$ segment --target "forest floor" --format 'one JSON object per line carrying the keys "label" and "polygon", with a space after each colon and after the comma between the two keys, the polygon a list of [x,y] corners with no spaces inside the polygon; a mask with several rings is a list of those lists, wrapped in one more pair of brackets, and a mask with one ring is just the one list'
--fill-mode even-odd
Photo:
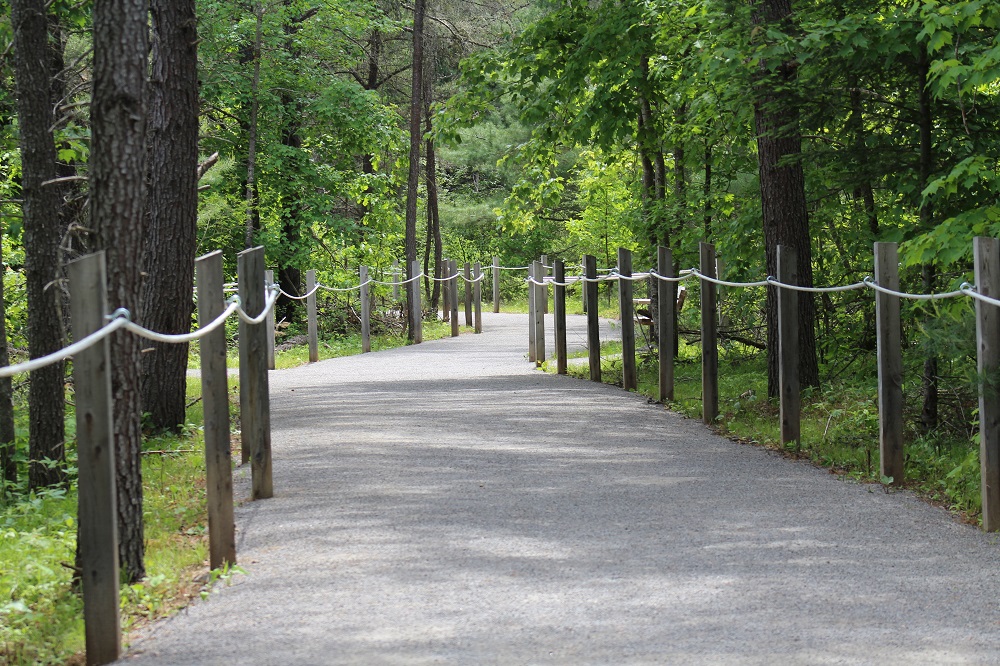
{"label": "forest floor", "polygon": [[[271,373],[275,498],[237,506],[238,558],[242,570],[183,612],[153,626],[130,647],[129,664],[495,663],[857,663],[1000,663],[1000,549],[995,535],[987,535],[905,491],[886,492],[765,449],[720,438],[703,425],[615,387],[538,372],[525,360],[527,317],[518,314],[484,315],[484,333],[324,362]],[[570,343],[580,349],[585,319],[572,317]],[[245,471],[238,471],[237,498],[249,495]]]}

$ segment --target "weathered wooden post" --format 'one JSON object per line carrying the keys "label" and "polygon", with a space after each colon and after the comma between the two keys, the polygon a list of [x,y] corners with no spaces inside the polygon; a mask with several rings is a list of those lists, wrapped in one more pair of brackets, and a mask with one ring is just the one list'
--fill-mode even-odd
{"label": "weathered wooden post", "polygon": [[[206,471],[206,486],[211,569],[216,569],[228,564],[236,564],[236,556],[230,440],[230,428],[225,326],[221,326],[200,339],[201,379],[203,404]],[[216,251],[196,259],[199,326],[203,328],[221,316],[224,310],[223,275],[223,259],[221,251]]]}
{"label": "weathered wooden post", "polygon": [[451,337],[455,338],[458,337],[459,328],[458,317],[458,260],[452,259],[448,264],[448,275],[452,276],[448,284],[451,294]]}
{"label": "weathered wooden post", "polygon": [[635,390],[637,386],[637,373],[635,351],[635,325],[634,318],[633,285],[630,279],[632,275],[632,258],[630,250],[619,247],[618,252],[619,294],[621,323],[623,379],[623,389],[628,390]]}
{"label": "weathered wooden post", "polygon": [[[547,254],[542,254],[539,262],[542,266],[542,267],[538,274],[538,282],[545,282],[545,278],[549,277],[549,271],[548,267],[549,263],[549,258]],[[549,290],[547,286],[542,294],[545,297],[542,301],[542,314],[545,315],[549,313]]]}
{"label": "weathered wooden post", "polygon": [[464,297],[465,317],[465,326],[470,327],[474,326],[473,317],[473,307],[471,275],[471,266],[470,262],[465,262],[464,267],[464,288],[463,293]]}
{"label": "weathered wooden post", "polygon": [[[251,464],[252,488],[252,500],[265,499],[273,496],[268,368],[266,363],[267,325],[251,325],[241,320],[239,327],[240,353],[241,435],[244,456],[248,456]],[[264,248],[259,246],[241,252],[237,255],[238,267],[239,294],[243,309],[250,318],[257,318],[265,309]]]}
{"label": "weathered wooden post", "polygon": [[[780,436],[782,444],[794,443],[797,450],[801,444],[800,412],[801,402],[799,367],[798,292],[791,289],[770,286],[777,290],[779,349]],[[777,245],[777,278],[779,282],[798,286],[797,255],[795,249],[791,246]]]}
{"label": "weathered wooden post", "polygon": [[557,367],[557,374],[567,375],[567,343],[566,320],[566,294],[564,261],[556,259],[553,263],[554,281],[554,326],[555,348]]}
{"label": "weathered wooden post", "polygon": [[[440,282],[441,290],[442,322],[449,322],[451,309],[450,304],[450,282],[446,281]],[[439,265],[440,278],[445,278],[449,275],[450,267],[450,260],[443,258]]]}
{"label": "weathered wooden post", "polygon": [[547,300],[547,287],[543,284],[545,269],[540,261],[533,262],[535,283],[532,283],[534,294],[534,306],[533,315],[535,331],[534,339],[535,343],[535,362],[538,367],[546,360],[544,325],[544,304]]}
{"label": "weathered wooden post", "polygon": [[411,274],[414,278],[409,284],[410,289],[411,319],[413,323],[413,343],[418,344],[422,342],[422,318],[421,289],[420,280],[415,278],[421,274],[420,261],[414,260],[410,264]]}
{"label": "weathered wooden post", "polygon": [[[275,322],[275,310],[272,308],[267,317],[266,324],[267,346],[267,366],[269,370],[275,369],[275,331],[276,327]],[[274,272],[268,269],[265,273],[265,283],[269,285],[274,283]]]}
{"label": "weathered wooden post", "polygon": [[483,274],[481,264],[477,261],[474,265],[474,276],[476,280],[473,287],[474,291],[475,314],[474,323],[474,332],[478,334],[482,332],[482,280]]}
{"label": "weathered wooden post", "polygon": [[[674,400],[674,359],[673,340],[676,299],[674,295],[676,290],[674,282],[661,282],[658,286],[657,294],[658,304],[658,313],[657,329],[659,337],[658,350],[659,369],[658,378],[659,393],[658,398],[661,403]],[[659,245],[657,251],[657,273],[664,277],[673,277],[673,271],[672,254],[670,249]]]}
{"label": "weathered wooden post", "polygon": [[400,284],[399,286],[400,278],[399,263],[398,259],[394,259],[392,263],[392,296],[393,302],[398,303],[400,299]]}
{"label": "weathered wooden post", "polygon": [[362,266],[359,268],[361,313],[361,325],[362,353],[367,353],[371,351],[370,327],[371,304],[370,299],[370,292],[368,282],[368,266]]}
{"label": "weathered wooden post", "polygon": [[587,338],[589,361],[589,369],[590,379],[597,382],[601,382],[601,365],[600,328],[598,316],[598,283],[588,280],[596,280],[596,258],[591,255],[584,255],[583,259],[584,267],[584,276],[586,280],[583,287],[585,308],[587,315]]}
{"label": "weathered wooden post", "polygon": [[[1000,308],[976,299],[979,391],[980,452],[981,472],[982,523],[984,531],[1000,531],[1000,384],[997,377],[1000,372]],[[995,238],[975,237],[974,243],[975,282],[978,293],[995,299],[1000,298],[1000,242]]]}
{"label": "weathered wooden post", "polygon": [[[900,302],[899,297],[877,291],[876,298],[876,311],[880,441],[880,474],[884,477],[891,477],[893,485],[901,485],[904,480],[903,416],[901,334]],[[875,281],[879,286],[895,291],[899,291],[898,258],[897,243],[877,242],[875,246]]]}
{"label": "weathered wooden post", "polygon": [[318,362],[318,329],[316,289],[316,275],[315,270],[311,269],[307,271],[307,292],[309,295],[306,300],[308,325],[309,363]]}
{"label": "weathered wooden post", "polygon": [[528,300],[528,324],[529,362],[535,363],[537,350],[535,339],[537,331],[535,323],[535,300],[537,292],[532,281],[535,279],[535,263],[531,262],[528,268],[527,294]]}
{"label": "weathered wooden post", "polygon": [[[702,349],[702,385],[703,423],[712,424],[718,415],[718,360],[716,294],[716,285],[706,280],[701,280],[701,327]],[[712,244],[700,242],[700,272],[708,278],[715,278],[715,250]]]}
{"label": "weathered wooden post", "polygon": [[[111,367],[108,338],[76,354],[73,359],[78,459],[78,526],[87,664],[104,664],[116,661],[120,655],[119,576],[115,458],[112,409]],[[68,263],[71,298],[71,321],[74,340],[79,341],[103,327],[107,310],[105,253],[101,251]]]}
{"label": "weathered wooden post", "polygon": [[499,257],[495,256],[493,258],[492,274],[493,276],[492,288],[493,298],[493,313],[499,313],[500,309],[500,262]]}

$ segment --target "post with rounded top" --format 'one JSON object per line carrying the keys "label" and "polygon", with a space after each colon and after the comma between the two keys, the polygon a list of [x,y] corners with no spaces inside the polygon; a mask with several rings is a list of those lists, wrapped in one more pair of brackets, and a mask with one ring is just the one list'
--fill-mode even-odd
{"label": "post with rounded top", "polygon": [[[793,443],[797,451],[801,445],[800,410],[801,402],[799,368],[798,292],[791,289],[770,286],[777,290],[779,350],[780,439],[783,445]],[[779,282],[798,286],[797,254],[792,246],[777,245],[777,278]]]}
{"label": "post with rounded top", "polygon": [[[217,569],[227,564],[236,564],[236,555],[231,458],[231,437],[229,409],[225,327],[220,327],[200,339],[201,379],[203,401],[206,472],[206,491],[211,569]],[[196,259],[199,327],[203,328],[218,318],[224,311],[222,252],[216,251]]]}
{"label": "post with rounded top", "polygon": [[472,283],[471,266],[470,262],[465,262],[464,267],[464,288],[465,324],[468,327],[473,326],[473,312]]}
{"label": "post with rounded top", "polygon": [[[674,400],[674,361],[673,338],[676,301],[675,295],[676,290],[674,282],[661,282],[657,288],[658,312],[657,330],[658,334],[659,384],[659,392],[658,399],[662,403]],[[657,251],[657,273],[661,276],[669,278],[673,276],[672,254],[670,248],[658,246]]]}
{"label": "post with rounded top", "polygon": [[306,300],[308,325],[309,362],[312,363],[318,362],[318,329],[316,291],[316,275],[315,270],[311,269],[307,271],[307,293],[309,294]]}
{"label": "post with rounded top", "polygon": [[[893,485],[901,485],[904,480],[903,416],[900,300],[898,296],[877,292],[876,297],[876,320],[878,365],[880,472],[883,479],[890,478]],[[899,291],[898,258],[897,243],[877,242],[875,246],[875,281],[879,286],[895,291]]]}
{"label": "post with rounded top", "polygon": [[[268,370],[266,361],[267,333],[267,324],[249,324],[241,319],[239,326],[240,354],[241,438],[243,448],[244,462],[249,458],[252,478],[252,499],[265,499],[273,496]],[[253,318],[258,317],[265,309],[264,248],[260,245],[237,254],[239,291],[242,306],[247,315]]]}
{"label": "post with rounded top", "polygon": [[[75,396],[78,461],[78,526],[87,664],[103,664],[116,661],[120,654],[119,575],[115,458],[112,409],[111,365],[108,338],[74,355],[73,371]],[[105,253],[101,251],[68,263],[72,331],[74,340],[81,340],[104,326],[107,311]]]}
{"label": "post with rounded top", "polygon": [[475,314],[474,323],[474,333],[482,333],[482,284],[483,272],[480,262],[474,263],[474,279],[476,280],[473,287],[474,293]]}
{"label": "post with rounded top", "polygon": [[416,278],[421,274],[420,262],[416,260],[411,262],[411,273],[414,278],[409,284],[410,291],[411,313],[411,320],[413,323],[413,343],[418,344],[422,342],[422,321],[423,317],[421,299],[421,289],[420,280]]}
{"label": "post with rounded top", "polygon": [[[702,349],[702,385],[703,423],[712,424],[719,413],[717,322],[716,295],[716,286],[708,280],[701,279],[701,327]],[[712,244],[700,242],[700,273],[709,278],[715,278],[715,250]]]}
{"label": "post with rounded top", "polygon": [[566,302],[565,269],[563,261],[558,259],[553,261],[554,283],[554,326],[555,348],[557,367],[557,374],[567,375],[567,344],[566,321]]}
{"label": "post with rounded top", "polygon": [[589,369],[590,379],[597,382],[601,382],[601,366],[600,327],[598,315],[598,284],[595,280],[597,276],[596,267],[596,258],[591,255],[584,255],[583,259],[585,280],[583,289],[585,309],[587,314],[587,339],[589,362]]}
{"label": "post with rounded top", "polygon": [[[540,274],[537,279],[541,282],[544,282],[546,277],[549,275],[548,263],[548,259],[547,255],[543,254],[540,257],[540,262],[541,266],[540,270]],[[548,314],[548,292],[547,288],[543,291],[545,297],[542,304],[542,310],[543,314]]]}
{"label": "post with rounded top", "polygon": [[618,248],[618,272],[621,277],[618,282],[622,347],[623,385],[624,390],[635,390],[637,386],[637,373],[635,351],[635,331],[633,293],[632,277],[632,258],[631,251],[625,248]]}
{"label": "post with rounded top", "polygon": [[[274,308],[272,308],[267,317],[266,322],[267,350],[267,366],[269,370],[275,369],[275,335],[276,329]],[[265,273],[265,285],[270,285],[274,283],[274,272],[268,269]]]}
{"label": "post with rounded top", "polygon": [[[980,449],[981,475],[982,523],[984,531],[1000,531],[1000,383],[997,378],[1000,373],[1000,307],[976,299],[976,304],[979,395]],[[974,241],[975,282],[978,293],[995,299],[1000,298],[1000,242],[995,238],[976,237]]]}
{"label": "post with rounded top", "polygon": [[359,269],[361,313],[361,325],[362,353],[367,353],[371,351],[370,327],[371,302],[370,299],[370,291],[368,283],[368,266],[361,266]]}
{"label": "post with rounded top", "polygon": [[451,314],[450,315],[452,337],[458,337],[460,330],[458,303],[458,281],[459,277],[457,260],[452,259],[448,263],[448,275],[451,276],[449,282]]}
{"label": "post with rounded top", "polygon": [[492,284],[493,302],[493,313],[499,313],[500,309],[500,262],[499,257],[495,256],[493,258],[493,280]]}
{"label": "post with rounded top", "polygon": [[[442,322],[449,322],[451,309],[450,304],[450,282],[446,281],[439,282],[441,291]],[[450,260],[443,258],[439,264],[440,279],[444,279],[449,275],[450,267]]]}
{"label": "post with rounded top", "polygon": [[532,281],[535,277],[535,262],[530,262],[528,269],[527,291],[528,305],[528,324],[529,362],[536,363],[536,352],[537,350],[535,342],[536,331],[535,320],[535,304],[536,290]]}
{"label": "post with rounded top", "polygon": [[534,264],[534,281],[531,285],[534,293],[534,307],[533,312],[535,352],[535,359],[536,365],[540,366],[546,359],[544,324],[544,304],[547,300],[547,288],[543,283],[545,272],[544,265],[537,260]]}

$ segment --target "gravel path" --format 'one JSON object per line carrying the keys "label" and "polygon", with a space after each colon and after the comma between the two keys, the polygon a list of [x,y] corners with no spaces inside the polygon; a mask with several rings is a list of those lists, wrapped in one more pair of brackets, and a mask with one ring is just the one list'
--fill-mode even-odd
{"label": "gravel path", "polygon": [[[715,436],[701,425],[618,389],[535,372],[526,361],[526,315],[485,315],[485,333],[271,373],[275,498],[238,507],[238,557],[246,571],[132,645],[129,664],[1000,664],[1000,552],[996,540],[909,496],[839,479],[823,470]],[[570,339],[579,341],[583,318],[576,318]]]}

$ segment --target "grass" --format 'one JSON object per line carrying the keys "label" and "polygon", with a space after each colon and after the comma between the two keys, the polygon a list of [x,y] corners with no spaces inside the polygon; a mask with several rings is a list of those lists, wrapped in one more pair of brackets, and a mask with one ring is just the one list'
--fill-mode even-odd
{"label": "grass", "polygon": [[[75,558],[77,501],[74,469],[68,487],[21,495],[0,506],[0,665],[83,663],[84,635],[81,598],[72,587],[72,568]],[[146,438],[144,442],[143,475],[147,578],[137,584],[121,586],[122,629],[126,634],[185,605],[191,598],[204,593],[207,585],[225,575],[208,571],[207,519],[204,466],[200,380],[189,377],[187,423],[180,434]],[[322,340],[319,358],[324,359],[361,353],[360,334]],[[308,346],[298,345],[275,355],[277,368],[293,367],[308,362]],[[424,322],[424,341],[450,337],[451,326],[442,322]],[[372,350],[404,346],[407,340],[402,335],[373,335]],[[238,415],[238,378],[230,377],[230,396],[234,415]],[[197,345],[192,345],[190,367],[198,367]],[[68,453],[70,467],[74,464],[75,450],[71,442]],[[67,435],[74,433],[72,413],[67,423]],[[233,349],[231,363],[238,366],[238,354]],[[472,328],[463,327],[462,333],[471,333]]]}
{"label": "grass", "polygon": [[[800,444],[780,445],[779,409],[776,401],[767,398],[766,358],[735,342],[722,348],[720,355],[720,415],[713,424],[719,433],[738,441],[780,450],[791,457],[808,459],[837,473],[868,483],[884,482],[879,472],[877,382],[874,370],[829,382],[820,389],[803,390]],[[928,500],[942,505],[956,512],[967,522],[977,523],[981,510],[978,443],[960,433],[921,435],[914,426],[906,432],[906,486]],[[699,346],[682,341],[675,367],[675,397],[668,407],[692,418],[701,418],[701,371]],[[640,353],[638,364],[638,392],[653,399],[658,395],[658,362],[654,355]],[[602,345],[602,381],[622,386],[621,345],[615,342]],[[585,379],[590,377],[588,363],[569,365],[568,374]],[[555,372],[554,360],[543,365],[547,371]],[[908,404],[920,404],[917,396],[909,396]]]}

